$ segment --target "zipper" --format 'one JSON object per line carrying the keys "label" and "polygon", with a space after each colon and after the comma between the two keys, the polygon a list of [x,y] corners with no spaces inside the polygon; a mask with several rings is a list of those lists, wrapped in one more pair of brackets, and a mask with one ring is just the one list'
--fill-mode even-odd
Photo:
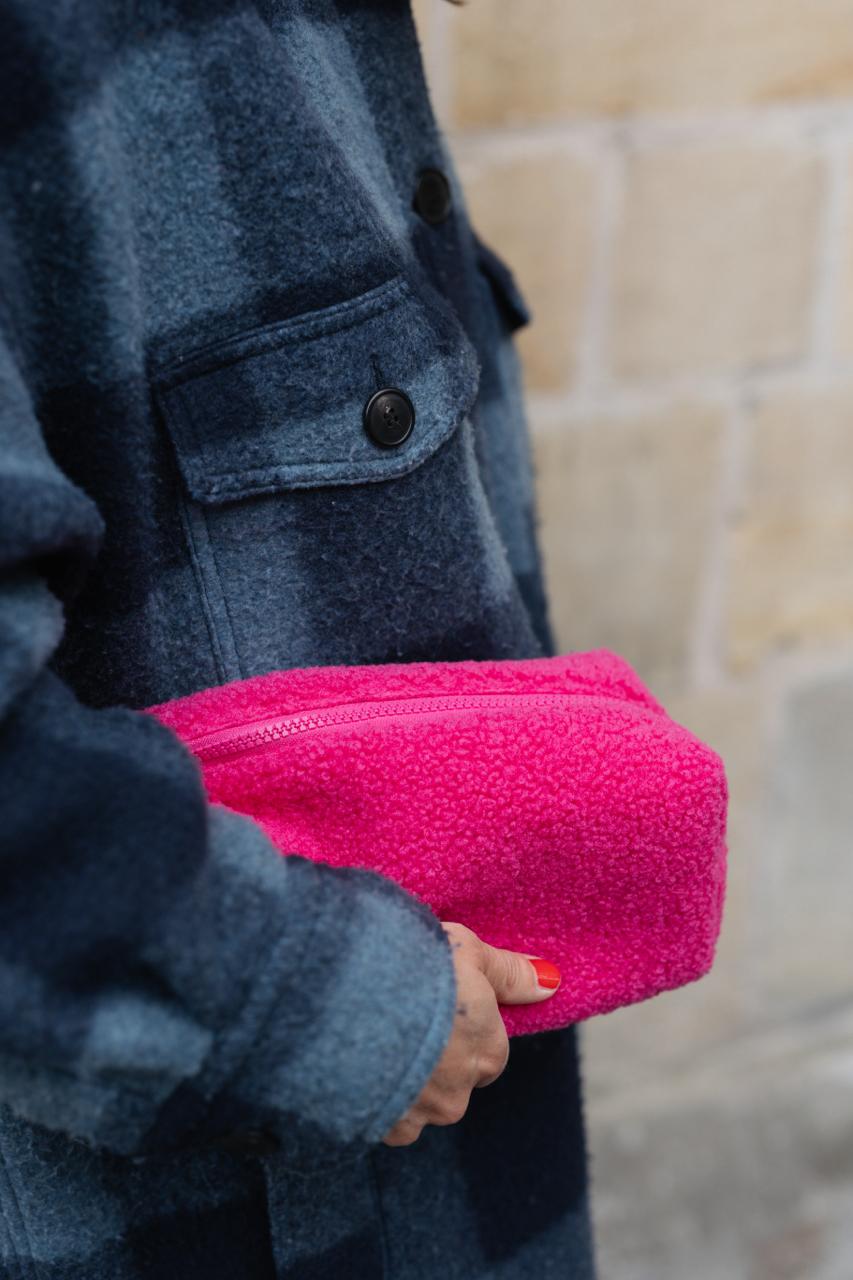
{"label": "zipper", "polygon": [[475,695],[438,695],[401,699],[383,699],[338,705],[311,712],[303,712],[234,725],[201,735],[186,742],[190,749],[201,761],[210,761],[263,749],[291,736],[338,725],[396,716],[419,715],[440,711],[461,711],[471,709],[500,709],[511,701],[517,706],[552,706],[561,704],[567,697],[576,696],[578,691],[538,694],[502,693]]}

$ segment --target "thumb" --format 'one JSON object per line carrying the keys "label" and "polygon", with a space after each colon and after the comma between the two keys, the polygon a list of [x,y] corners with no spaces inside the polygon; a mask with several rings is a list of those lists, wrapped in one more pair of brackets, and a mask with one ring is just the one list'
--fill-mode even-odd
{"label": "thumb", "polygon": [[552,996],[560,985],[561,976],[557,966],[546,960],[483,943],[484,953],[484,972],[493,987],[499,1004],[522,1004],[542,1001]]}

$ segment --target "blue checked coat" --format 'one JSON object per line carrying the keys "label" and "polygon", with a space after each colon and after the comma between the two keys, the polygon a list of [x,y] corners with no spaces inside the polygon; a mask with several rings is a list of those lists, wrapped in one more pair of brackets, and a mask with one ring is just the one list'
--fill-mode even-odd
{"label": "blue checked coat", "polygon": [[[293,666],[524,657],[553,653],[537,549],[531,462],[512,333],[530,318],[508,268],[473,231],[455,170],[432,114],[408,0],[0,0],[0,1235],[1,1280],[588,1279],[592,1273],[574,1031],[519,1038],[502,1078],[474,1094],[459,1124],[428,1128],[410,1148],[380,1143],[427,1082],[451,1031],[456,994],[449,943],[431,912],[397,885],[370,872],[280,858],[250,821],[207,807],[194,761],[168,731],[136,709],[231,679]],[[384,386],[402,389],[416,410],[412,432],[400,445],[381,444],[363,425],[363,405]]]}

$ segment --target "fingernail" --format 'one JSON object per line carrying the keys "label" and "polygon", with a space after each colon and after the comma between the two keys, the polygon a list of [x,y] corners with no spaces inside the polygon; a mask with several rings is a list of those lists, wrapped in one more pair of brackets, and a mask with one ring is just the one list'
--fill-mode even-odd
{"label": "fingernail", "polygon": [[531,957],[530,959],[536,973],[539,986],[552,990],[557,988],[561,981],[561,975],[557,966],[544,959]]}

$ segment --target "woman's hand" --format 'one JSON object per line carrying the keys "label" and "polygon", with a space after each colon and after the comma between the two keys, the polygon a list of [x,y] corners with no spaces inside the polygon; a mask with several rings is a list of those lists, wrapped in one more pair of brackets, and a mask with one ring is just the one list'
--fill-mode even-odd
{"label": "woman's hand", "polygon": [[559,985],[559,976],[555,967],[552,987],[540,986],[532,961],[523,954],[491,946],[465,926],[457,923],[444,923],[443,927],[451,940],[457,981],[457,1009],[451,1036],[432,1076],[413,1105],[381,1141],[390,1146],[406,1146],[415,1142],[426,1124],[449,1125],[458,1122],[467,1110],[472,1089],[492,1084],[503,1072],[509,1060],[509,1040],[497,1004],[519,1004],[539,1002],[552,996]]}

